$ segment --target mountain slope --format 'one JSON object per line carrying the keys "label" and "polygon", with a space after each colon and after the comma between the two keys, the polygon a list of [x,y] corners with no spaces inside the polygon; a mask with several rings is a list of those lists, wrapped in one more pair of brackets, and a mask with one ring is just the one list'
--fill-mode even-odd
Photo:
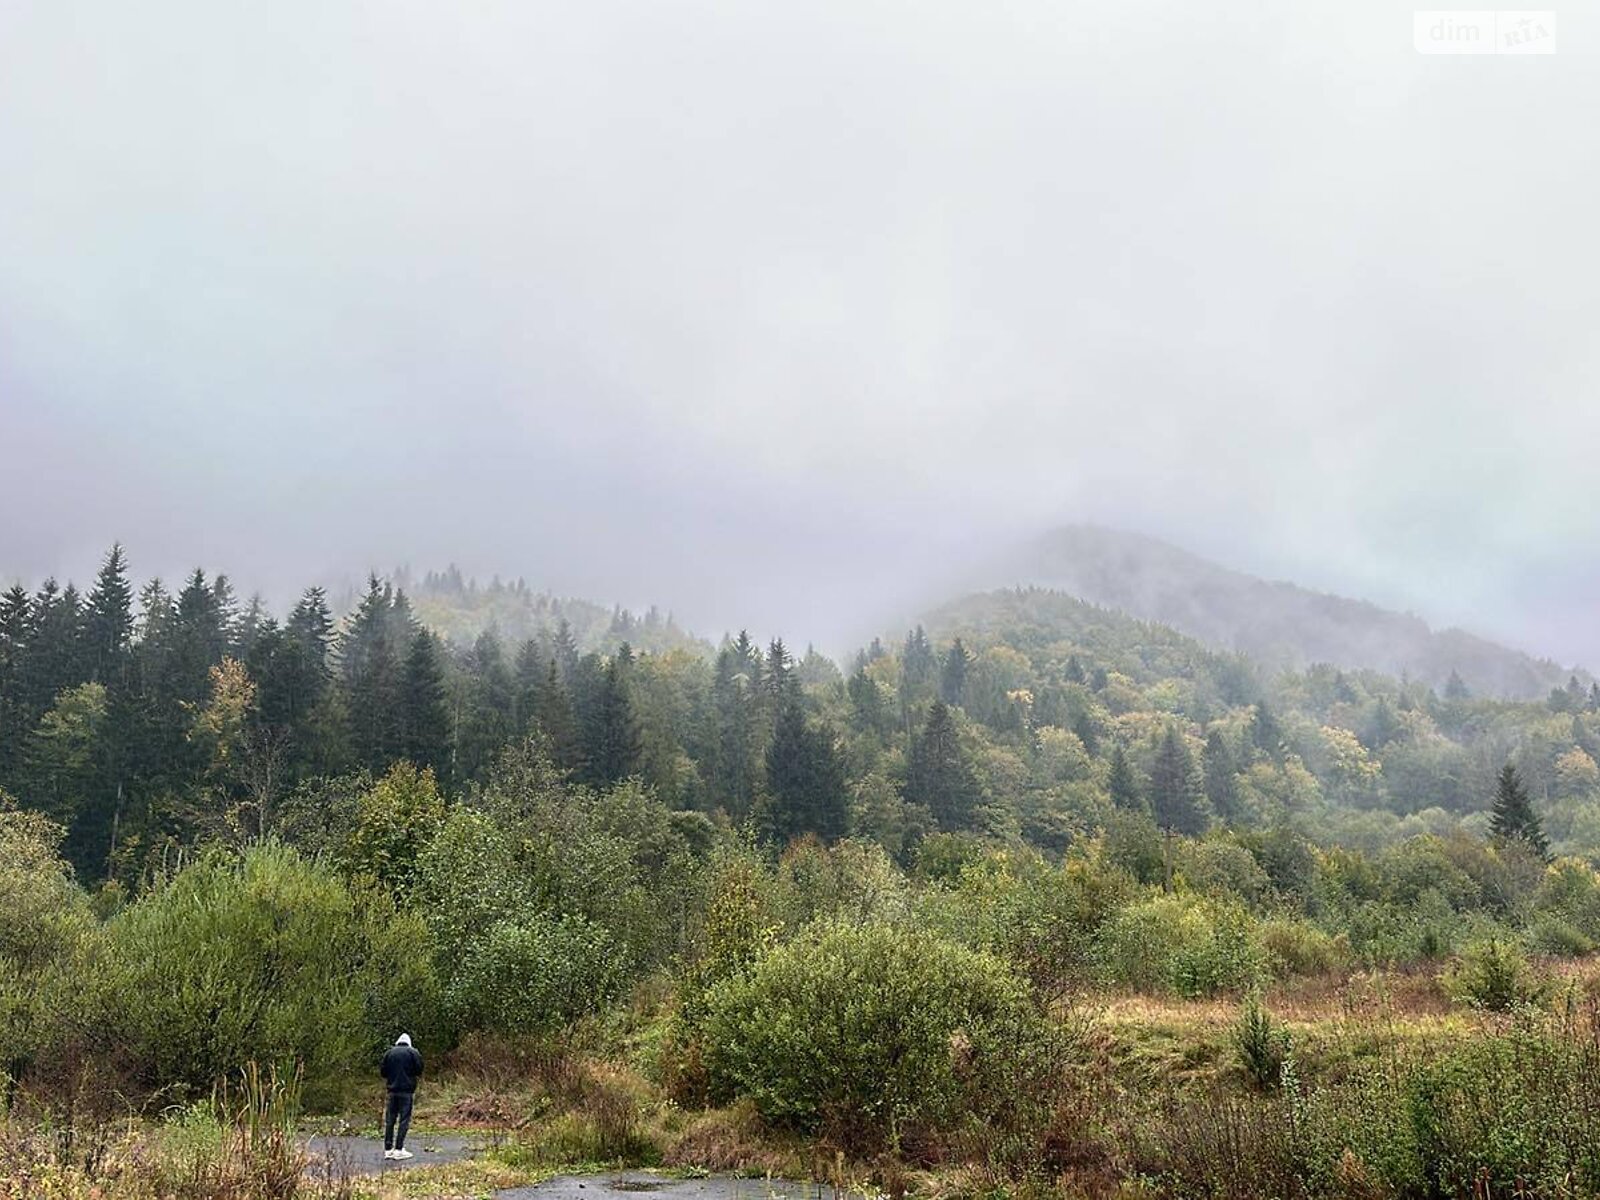
{"label": "mountain slope", "polygon": [[1144,619],[1169,625],[1212,646],[1244,653],[1268,669],[1300,668],[1315,662],[1407,675],[1441,688],[1455,670],[1473,691],[1517,698],[1539,697],[1567,680],[1569,672],[1557,665],[1454,628],[1434,631],[1421,619],[1364,602],[1245,575],[1150,537],[1092,526],[1068,526],[1036,540],[1000,564],[1001,581],[1054,588]]}

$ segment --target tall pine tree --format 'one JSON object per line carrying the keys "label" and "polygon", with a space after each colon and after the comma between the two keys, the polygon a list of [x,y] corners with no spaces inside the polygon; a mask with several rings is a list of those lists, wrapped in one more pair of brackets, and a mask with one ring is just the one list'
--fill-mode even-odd
{"label": "tall pine tree", "polygon": [[1134,772],[1123,745],[1119,742],[1113,746],[1109,767],[1107,785],[1109,798],[1115,808],[1130,812],[1148,812],[1147,807]]}
{"label": "tall pine tree", "polygon": [[1503,845],[1523,844],[1544,860],[1549,861],[1550,855],[1548,841],[1542,829],[1542,823],[1534,810],[1527,790],[1514,766],[1508,762],[1503,767],[1498,777],[1496,796],[1491,810],[1490,827],[1493,838]]}
{"label": "tall pine tree", "polygon": [[973,828],[982,797],[981,786],[960,744],[958,731],[949,707],[936,698],[931,706],[923,729],[913,744],[908,758],[905,794],[907,801],[926,807],[942,830],[967,830]]}
{"label": "tall pine tree", "polygon": [[846,833],[847,808],[845,771],[834,747],[833,737],[807,719],[798,699],[790,699],[780,711],[765,757],[769,807],[768,820],[774,838],[781,843],[803,834],[813,834],[827,842],[836,841]]}
{"label": "tall pine tree", "polygon": [[1205,824],[1205,815],[1201,800],[1200,785],[1186,741],[1173,725],[1168,725],[1153,760],[1150,781],[1153,811],[1157,826],[1172,833],[1195,835],[1203,831]]}

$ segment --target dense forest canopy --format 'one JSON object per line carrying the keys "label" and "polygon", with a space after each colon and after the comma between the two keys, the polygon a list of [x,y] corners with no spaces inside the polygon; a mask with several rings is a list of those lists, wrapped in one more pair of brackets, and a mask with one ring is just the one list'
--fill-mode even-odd
{"label": "dense forest canopy", "polygon": [[264,834],[307,810],[329,780],[380,776],[398,761],[430,771],[447,797],[479,786],[504,750],[532,735],[574,781],[602,788],[636,777],[671,811],[696,811],[780,844],[797,835],[868,837],[904,863],[937,831],[1020,842],[1053,854],[1117,828],[1288,830],[1317,842],[1375,849],[1415,833],[1486,832],[1499,771],[1514,760],[1556,851],[1600,855],[1600,689],[1573,679],[1536,703],[1475,695],[1456,675],[1441,691],[1414,681],[1321,666],[1269,675],[1244,655],[1216,652],[1173,630],[1040,588],[978,594],[942,607],[903,637],[876,639],[841,668],[817,653],[732,635],[715,647],[696,640],[653,609],[643,615],[533,593],[524,583],[476,585],[454,571],[395,582],[377,578],[341,612],[314,586],[281,618],[234,596],[227,577],[198,570],[174,588],[157,579],[136,586],[118,546],[86,590],[48,580],[33,592],[16,585],[0,598],[0,787],[68,829],[68,854],[83,880],[133,879],[178,848],[213,838]]}

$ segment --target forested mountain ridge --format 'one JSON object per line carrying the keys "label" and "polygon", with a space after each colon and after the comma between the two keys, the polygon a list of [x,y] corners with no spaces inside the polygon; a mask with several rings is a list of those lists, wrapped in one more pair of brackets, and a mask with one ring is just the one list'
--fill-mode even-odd
{"label": "forested mountain ridge", "polygon": [[[1442,692],[1419,681],[1326,666],[1277,673],[1169,628],[1042,588],[981,593],[944,606],[907,635],[875,640],[842,670],[812,650],[796,658],[779,638],[763,649],[742,633],[714,648],[680,633],[667,621],[615,612],[590,624],[583,645],[565,620],[532,623],[521,638],[504,637],[494,614],[582,612],[534,599],[526,589],[424,581],[424,605],[377,577],[341,619],[320,588],[310,588],[283,621],[235,599],[226,578],[196,571],[174,595],[157,579],[136,590],[118,548],[87,593],[49,581],[32,593],[18,585],[0,597],[0,788],[66,827],[71,858],[85,878],[138,874],[153,857],[198,840],[251,836],[313,820],[401,761],[432,772],[446,795],[468,795],[507,749],[531,736],[574,783],[603,789],[636,777],[670,810],[695,812],[780,843],[801,834],[871,838],[903,862],[937,831],[1019,841],[1053,852],[1110,832],[1146,846],[1158,830],[1291,828],[1320,842],[1377,847],[1414,833],[1484,825],[1500,767],[1515,759],[1559,850],[1600,855],[1600,690],[1572,679],[1539,702],[1481,698],[1457,677]],[[439,628],[483,628],[475,637],[440,637]]]}
{"label": "forested mountain ridge", "polygon": [[1365,601],[1317,592],[1286,582],[1271,582],[1225,567],[1153,538],[1087,524],[1058,528],[1008,556],[987,574],[1003,579],[1057,589],[1142,618],[1167,624],[1216,647],[1243,652],[1268,669],[1301,669],[1317,662],[1408,676],[1442,689],[1454,672],[1476,691],[1524,699],[1538,698],[1566,682],[1570,670],[1455,628],[1435,630],[1415,615],[1394,612]]}
{"label": "forested mountain ridge", "polygon": [[[659,651],[675,648],[711,649],[709,645],[678,626],[673,616],[651,606],[640,616],[619,605],[608,607],[582,598],[564,597],[531,588],[523,577],[507,583],[497,576],[485,585],[451,565],[443,571],[428,571],[418,576],[406,568],[398,568],[387,577],[394,589],[407,595],[417,619],[448,641],[471,641],[490,628],[503,640],[517,645],[532,637],[551,637],[564,624],[580,650],[611,649],[626,640],[636,649]],[[353,610],[360,597],[355,590],[347,590],[333,599],[337,611]]]}

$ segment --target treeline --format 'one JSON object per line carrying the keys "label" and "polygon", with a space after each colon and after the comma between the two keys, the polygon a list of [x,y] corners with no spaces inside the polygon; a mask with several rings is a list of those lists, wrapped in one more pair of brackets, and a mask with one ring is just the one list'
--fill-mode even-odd
{"label": "treeline", "polygon": [[[1536,704],[1473,696],[1457,680],[1441,694],[1410,681],[1321,667],[1265,680],[1246,658],[1214,652],[1173,631],[1038,589],[976,596],[942,610],[891,646],[875,639],[842,672],[828,658],[740,635],[715,648],[682,637],[660,614],[593,621],[582,634],[521,584],[478,589],[451,575],[423,581],[434,607],[454,596],[496,595],[550,619],[514,641],[492,624],[468,640],[443,640],[400,587],[376,578],[342,616],[312,587],[281,620],[197,569],[174,595],[157,579],[135,591],[122,549],[113,547],[88,593],[48,581],[34,593],[15,586],[0,598],[0,786],[68,830],[66,852],[81,878],[131,880],[198,841],[261,836],[326,792],[328,781],[377,778],[398,761],[431,771],[446,798],[468,795],[507,747],[534,735],[568,780],[600,789],[637,777],[668,810],[701,812],[780,845],[801,834],[871,838],[906,865],[932,832],[954,832],[1029,844],[1054,854],[1094,836],[1150,844],[1163,832],[1197,836],[1212,828],[1289,829],[1316,842],[1374,849],[1420,833],[1486,835],[1502,768],[1511,760],[1556,852],[1600,852],[1600,695],[1573,685]],[[636,649],[633,633],[666,648]]]}

